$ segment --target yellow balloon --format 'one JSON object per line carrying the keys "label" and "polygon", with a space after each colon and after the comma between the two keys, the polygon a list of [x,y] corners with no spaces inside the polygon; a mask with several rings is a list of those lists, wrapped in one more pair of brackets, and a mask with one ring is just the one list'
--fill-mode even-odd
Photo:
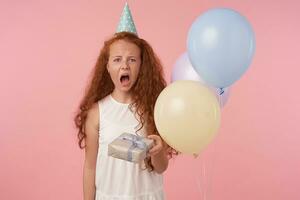
{"label": "yellow balloon", "polygon": [[202,85],[197,81],[184,80],[174,82],[165,88],[160,94],[155,104],[154,113],[154,118],[157,129],[164,140],[173,148],[180,152],[194,155],[198,155],[214,138],[220,126],[220,107],[218,101],[213,93],[206,87]]}

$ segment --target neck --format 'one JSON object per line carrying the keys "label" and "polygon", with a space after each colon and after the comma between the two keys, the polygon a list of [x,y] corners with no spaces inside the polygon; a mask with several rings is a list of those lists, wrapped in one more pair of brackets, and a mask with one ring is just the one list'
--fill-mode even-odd
{"label": "neck", "polygon": [[130,93],[129,92],[125,92],[119,91],[115,89],[111,94],[113,98],[117,100],[122,103],[126,103],[124,104],[130,103],[132,102],[132,98]]}

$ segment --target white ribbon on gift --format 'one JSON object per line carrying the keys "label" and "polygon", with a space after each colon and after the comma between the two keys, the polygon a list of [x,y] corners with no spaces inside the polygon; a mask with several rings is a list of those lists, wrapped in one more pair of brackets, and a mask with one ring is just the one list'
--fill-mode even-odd
{"label": "white ribbon on gift", "polygon": [[120,139],[128,141],[131,143],[130,149],[129,147],[128,151],[127,160],[130,161],[132,161],[133,156],[132,155],[132,151],[136,148],[138,148],[142,150],[146,149],[147,147],[146,143],[142,140],[143,138],[143,137],[131,134],[127,134],[129,135],[125,135]]}

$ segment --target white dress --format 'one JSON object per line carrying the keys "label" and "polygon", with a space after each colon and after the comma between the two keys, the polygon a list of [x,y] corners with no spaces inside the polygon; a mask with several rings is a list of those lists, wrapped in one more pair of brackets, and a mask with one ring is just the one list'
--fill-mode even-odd
{"label": "white dress", "polygon": [[[98,102],[99,106],[100,114],[99,146],[97,158],[95,183],[96,187],[96,196],[95,200],[164,200],[163,179],[163,175],[155,172],[154,171],[150,172],[146,169],[144,164],[138,164],[107,156],[108,144],[124,132],[126,132],[134,134],[138,127],[136,127],[139,123],[129,108],[129,104],[117,102],[110,94]],[[137,133],[140,135],[145,135],[145,130],[144,128]]]}

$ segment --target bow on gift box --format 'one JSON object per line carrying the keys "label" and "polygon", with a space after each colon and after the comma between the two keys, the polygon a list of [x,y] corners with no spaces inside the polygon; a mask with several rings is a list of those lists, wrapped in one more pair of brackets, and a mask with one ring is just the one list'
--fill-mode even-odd
{"label": "bow on gift box", "polygon": [[130,135],[126,135],[122,137],[122,140],[125,140],[131,143],[131,145],[128,151],[127,161],[128,159],[128,161],[132,161],[132,151],[136,148],[138,148],[142,150],[146,149],[147,147],[146,143],[142,140],[143,138],[144,137],[134,135],[132,134],[128,134]]}

